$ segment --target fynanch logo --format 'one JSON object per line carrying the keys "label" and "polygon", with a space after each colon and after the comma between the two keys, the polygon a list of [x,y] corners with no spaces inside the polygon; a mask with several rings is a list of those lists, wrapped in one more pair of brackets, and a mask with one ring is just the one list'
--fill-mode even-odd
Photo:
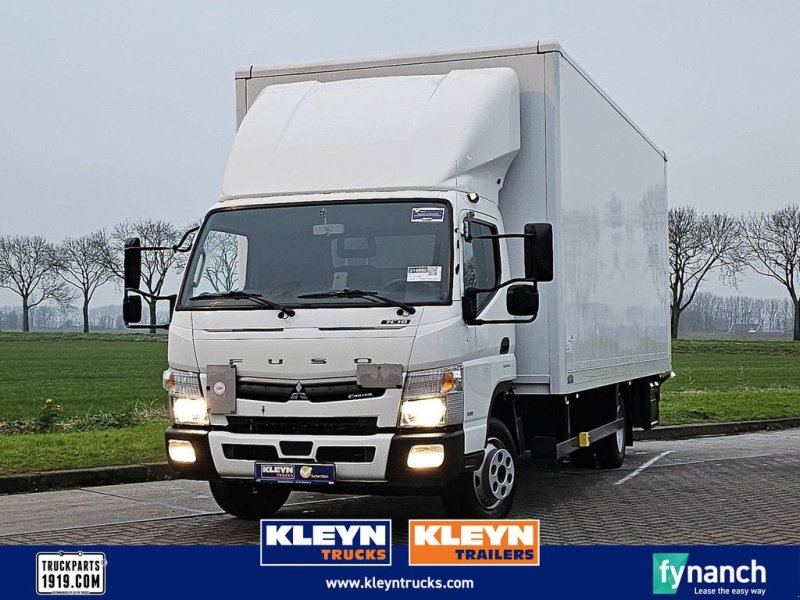
{"label": "fynanch logo", "polygon": [[766,584],[766,567],[757,563],[755,559],[751,560],[749,564],[733,565],[688,565],[689,553],[653,553],[653,594],[676,594],[683,582],[692,585],[712,585],[722,587],[718,584],[744,584],[748,587],[732,589],[734,593],[746,592],[750,595],[765,595],[766,588],[753,588],[751,584]]}

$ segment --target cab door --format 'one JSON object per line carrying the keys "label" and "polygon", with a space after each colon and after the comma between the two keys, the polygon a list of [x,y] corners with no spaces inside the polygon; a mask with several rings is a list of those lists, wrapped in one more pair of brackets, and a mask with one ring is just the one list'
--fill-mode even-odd
{"label": "cab door", "polygon": [[[494,393],[501,382],[512,380],[516,374],[516,365],[513,354],[514,324],[468,324],[469,334],[476,342],[473,353],[464,363],[466,452],[483,449],[485,441],[485,427]],[[470,216],[471,241],[462,240],[462,290],[472,288],[486,290],[477,293],[478,320],[507,320],[511,318],[506,309],[506,287],[495,289],[503,280],[509,269],[504,240],[482,238],[484,236],[497,235],[502,226],[494,216],[472,211],[462,213],[462,221]]]}

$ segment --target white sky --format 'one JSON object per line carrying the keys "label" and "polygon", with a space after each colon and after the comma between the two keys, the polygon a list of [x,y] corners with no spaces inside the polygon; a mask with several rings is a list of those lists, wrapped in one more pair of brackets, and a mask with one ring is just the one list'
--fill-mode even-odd
{"label": "white sky", "polygon": [[[461,48],[555,38],[669,155],[669,196],[671,205],[693,204],[702,210],[750,211],[798,202],[800,141],[800,3],[795,0],[735,1],[474,1],[218,1],[196,0],[47,2],[39,0],[4,0],[0,6],[0,170],[0,233],[42,233],[55,241],[128,219],[159,216],[181,224],[198,217],[217,197],[234,130],[234,71],[239,65],[265,65]],[[740,290],[750,295],[783,296],[782,289],[764,278],[747,276]],[[112,285],[97,297],[98,303],[117,302]],[[724,294],[734,291],[712,282],[707,288]],[[13,296],[1,293],[0,304],[17,303]]]}

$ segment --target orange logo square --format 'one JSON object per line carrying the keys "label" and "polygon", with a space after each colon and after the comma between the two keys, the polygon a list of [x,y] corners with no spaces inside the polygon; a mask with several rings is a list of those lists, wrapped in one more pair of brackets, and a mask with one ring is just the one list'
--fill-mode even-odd
{"label": "orange logo square", "polygon": [[409,520],[409,565],[504,565],[539,566],[539,520]]}

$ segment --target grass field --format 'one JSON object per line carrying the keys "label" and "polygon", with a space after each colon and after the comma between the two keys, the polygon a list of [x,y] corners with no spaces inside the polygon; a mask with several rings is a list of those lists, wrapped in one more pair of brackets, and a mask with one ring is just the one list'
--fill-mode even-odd
{"label": "grass field", "polygon": [[782,341],[747,341],[677,340],[673,345],[673,368],[677,376],[664,385],[661,408],[663,424],[732,421],[800,416],[800,342]]}
{"label": "grass field", "polygon": [[0,436],[0,475],[115,465],[122,465],[165,461],[164,432],[169,423],[165,421],[153,421],[125,429],[99,430],[71,433],[58,433]]}
{"label": "grass field", "polygon": [[[164,336],[121,334],[28,334],[0,333],[0,421],[38,418],[47,399],[63,407],[60,418],[79,417],[100,412],[124,413],[142,405],[166,408],[166,395],[160,386],[161,372],[166,366],[166,346]],[[673,346],[673,369],[678,375],[665,385],[662,398],[662,424],[732,421],[800,416],[800,343],[780,341],[678,340]],[[157,418],[131,427],[55,433],[0,435],[0,474],[147,462],[164,460],[163,431],[168,424],[157,411],[151,411]]]}
{"label": "grass field", "polygon": [[165,404],[165,394],[161,385],[161,374],[167,365],[166,336],[119,334],[30,334],[2,333],[0,337],[0,421],[30,418],[38,416],[47,398],[62,407],[64,417],[77,416],[91,412],[122,412],[133,409],[137,404]]}

